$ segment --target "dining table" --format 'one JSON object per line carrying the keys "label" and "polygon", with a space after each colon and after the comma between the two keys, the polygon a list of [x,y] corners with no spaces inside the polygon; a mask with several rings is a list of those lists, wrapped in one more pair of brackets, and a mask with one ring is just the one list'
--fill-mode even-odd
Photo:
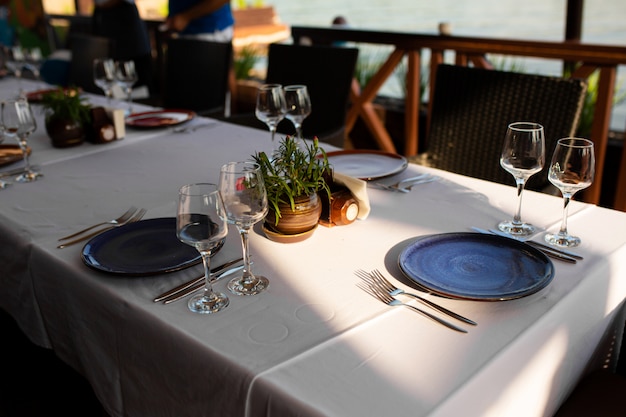
{"label": "dining table", "polygon": [[[583,241],[574,251],[585,258],[574,263],[547,260],[552,276],[543,288],[507,300],[448,297],[418,286],[398,261],[408,247],[428,236],[475,233],[472,228],[492,229],[516,212],[516,188],[409,163],[375,180],[389,184],[425,172],[437,179],[414,187],[407,193],[367,186],[370,214],[349,224],[331,227],[319,226],[308,239],[289,244],[268,239],[257,223],[249,235],[252,269],[270,279],[268,290],[253,296],[236,296],[226,290],[227,279],[217,281],[213,287],[229,295],[231,305],[216,314],[202,315],[189,311],[186,299],[168,304],[152,301],[159,294],[202,274],[202,264],[194,263],[173,271],[139,274],[122,274],[100,269],[83,259],[87,241],[59,249],[59,238],[98,222],[115,218],[131,206],[146,209],[144,221],[175,218],[178,190],[183,184],[219,181],[220,167],[227,162],[249,160],[256,152],[273,150],[269,132],[196,116],[182,125],[193,129],[126,127],[124,137],[105,144],[86,143],[72,148],[53,148],[45,130],[43,108],[33,103],[39,127],[28,140],[32,162],[45,176],[33,183],[16,183],[0,192],[0,307],[12,316],[33,344],[50,349],[89,381],[98,399],[111,417],[206,416],[433,416],[552,416],[586,373],[614,365],[620,349],[626,314],[626,213],[572,200],[569,207],[568,228]],[[386,305],[363,290],[357,270],[378,270],[397,286],[474,320],[475,326],[456,321],[467,333],[455,332],[408,309]],[[522,217],[537,227],[536,242],[561,225],[563,202],[559,194],[524,191]],[[241,238],[233,225],[226,240],[210,261],[213,267],[241,256]],[[7,77],[0,80],[0,100],[15,94],[50,87],[38,82]],[[84,94],[92,105],[107,105],[103,96]],[[408,297],[404,302],[454,321]],[[133,102],[135,111],[155,110]],[[0,174],[21,164],[0,167]],[[322,143],[327,152],[340,150]],[[133,249],[120,245],[119,252]]]}

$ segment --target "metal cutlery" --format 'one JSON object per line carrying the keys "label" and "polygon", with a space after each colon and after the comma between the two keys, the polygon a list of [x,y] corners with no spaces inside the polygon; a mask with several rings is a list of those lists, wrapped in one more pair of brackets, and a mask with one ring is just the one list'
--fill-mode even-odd
{"label": "metal cutlery", "polygon": [[413,186],[430,182],[434,181],[438,178],[430,174],[426,173],[425,174],[421,174],[415,177],[405,179],[398,182],[394,184],[386,184],[379,182],[372,182],[368,183],[376,188],[380,188],[385,190],[392,191],[407,193],[410,191]]}
{"label": "metal cutlery", "polygon": [[16,168],[18,169],[14,169],[7,171],[0,172],[0,178],[15,176],[22,174],[23,173],[27,171],[23,168]]}
{"label": "metal cutlery", "polygon": [[369,285],[365,283],[358,283],[357,286],[375,298],[384,303],[391,306],[401,306],[409,308],[425,317],[430,319],[450,329],[463,333],[467,333],[467,331],[459,327],[412,305],[401,302],[383,290],[375,286]]}
{"label": "metal cutlery", "polygon": [[369,284],[373,286],[377,286],[388,293],[392,296],[401,295],[409,296],[414,298],[426,305],[438,311],[465,323],[472,325],[478,325],[474,321],[460,315],[416,294],[407,292],[395,286],[383,276],[381,272],[376,269],[369,273],[363,270],[357,270],[355,274],[361,278]]}
{"label": "metal cutlery", "polygon": [[[163,299],[163,304],[168,304],[179,300],[197,291],[205,288],[204,276],[203,275],[201,282],[194,285],[167,298]],[[211,280],[211,283],[214,283],[220,279],[244,268],[244,264],[238,266],[232,267],[214,275]]]}
{"label": "metal cutlery", "polygon": [[[167,291],[154,298],[153,301],[156,302],[164,301],[164,300],[190,288],[198,284],[204,284],[204,275],[202,275]],[[227,262],[212,269],[211,270],[211,274],[218,274],[235,265],[242,262],[244,258],[239,258]]]}
{"label": "metal cutlery", "polygon": [[[547,256],[553,259],[559,260],[570,263],[576,264],[578,260],[583,260],[582,256],[576,254],[568,251],[564,251],[560,249],[554,248],[544,244],[530,240],[523,241],[519,239],[519,241],[530,245],[539,250]],[[471,227],[474,231],[485,234],[491,234],[517,240],[513,237],[503,232],[492,229],[487,230],[476,227]]]}
{"label": "metal cutlery", "polygon": [[57,248],[61,249],[75,244],[89,239],[98,235],[104,232],[115,228],[124,225],[131,223],[136,222],[142,219],[146,212],[146,209],[141,209],[130,218],[130,219],[123,223],[116,225],[107,227],[99,230],[93,233],[86,235],[74,240],[67,242],[65,242],[57,246]]}
{"label": "metal cutlery", "polygon": [[124,223],[129,220],[132,216],[137,210],[137,208],[131,206],[127,211],[117,218],[107,221],[95,224],[89,227],[69,235],[63,237],[58,239],[60,241],[70,239],[87,232],[97,227],[108,225],[119,225]]}
{"label": "metal cutlery", "polygon": [[173,132],[176,133],[189,133],[194,132],[197,130],[204,128],[217,126],[219,124],[216,122],[210,122],[212,123],[207,123],[199,124],[188,126],[181,126],[173,128]]}

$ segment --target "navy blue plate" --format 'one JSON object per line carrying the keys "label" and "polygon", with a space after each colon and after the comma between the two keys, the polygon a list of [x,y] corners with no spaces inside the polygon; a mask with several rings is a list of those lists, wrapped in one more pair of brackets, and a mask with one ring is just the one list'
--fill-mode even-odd
{"label": "navy blue plate", "polygon": [[[93,238],[84,246],[81,257],[86,265],[97,270],[109,273],[132,276],[146,276],[177,271],[201,262],[200,253],[194,248],[179,241],[176,234],[176,218],[155,218],[132,223],[112,229]],[[213,253],[217,253],[223,244],[223,240],[220,245]]]}
{"label": "navy blue plate", "polygon": [[399,257],[399,266],[404,274],[420,286],[435,293],[446,297],[484,301],[495,301],[515,299],[530,295],[547,286],[554,277],[554,267],[551,261],[540,251],[522,242],[506,237],[476,233],[448,233],[426,236],[413,242],[403,250]]}

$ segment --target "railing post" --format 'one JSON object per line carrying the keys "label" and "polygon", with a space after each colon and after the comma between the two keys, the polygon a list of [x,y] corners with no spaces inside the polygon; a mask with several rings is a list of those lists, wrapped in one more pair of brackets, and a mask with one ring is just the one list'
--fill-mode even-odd
{"label": "railing post", "polygon": [[419,122],[420,100],[421,95],[420,86],[420,76],[421,72],[420,65],[420,50],[412,50],[407,53],[408,67],[406,83],[405,112],[405,145],[404,152],[405,156],[412,156],[417,154],[419,142]]}

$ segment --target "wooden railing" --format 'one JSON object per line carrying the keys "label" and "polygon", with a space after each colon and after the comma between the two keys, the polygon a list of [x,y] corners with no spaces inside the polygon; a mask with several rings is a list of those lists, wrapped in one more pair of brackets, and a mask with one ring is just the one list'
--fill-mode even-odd
{"label": "wooden railing", "polygon": [[[351,107],[347,117],[347,132],[351,131],[359,117],[363,120],[381,149],[398,153],[387,130],[375,111],[372,102],[385,82],[406,55],[408,64],[405,104],[405,132],[404,149],[399,151],[408,157],[417,154],[419,136],[418,115],[420,91],[421,53],[424,48],[431,51],[430,74],[436,74],[435,67],[443,62],[444,52],[449,51],[454,53],[456,65],[467,65],[471,62],[476,67],[491,68],[485,54],[553,59],[564,63],[577,63],[576,69],[570,76],[587,80],[595,71],[599,71],[598,92],[591,133],[596,149],[596,178],[593,185],[583,193],[586,201],[596,204],[600,201],[602,178],[608,142],[609,127],[618,65],[626,65],[626,47],[584,44],[575,42],[545,42],[461,37],[344,29],[301,27],[291,27],[294,43],[301,43],[305,40],[317,44],[329,44],[342,41],[393,46],[393,50],[377,72],[363,89],[353,82]],[[626,212],[626,145],[622,153],[613,207]],[[432,93],[435,80],[431,75],[429,81]]]}

